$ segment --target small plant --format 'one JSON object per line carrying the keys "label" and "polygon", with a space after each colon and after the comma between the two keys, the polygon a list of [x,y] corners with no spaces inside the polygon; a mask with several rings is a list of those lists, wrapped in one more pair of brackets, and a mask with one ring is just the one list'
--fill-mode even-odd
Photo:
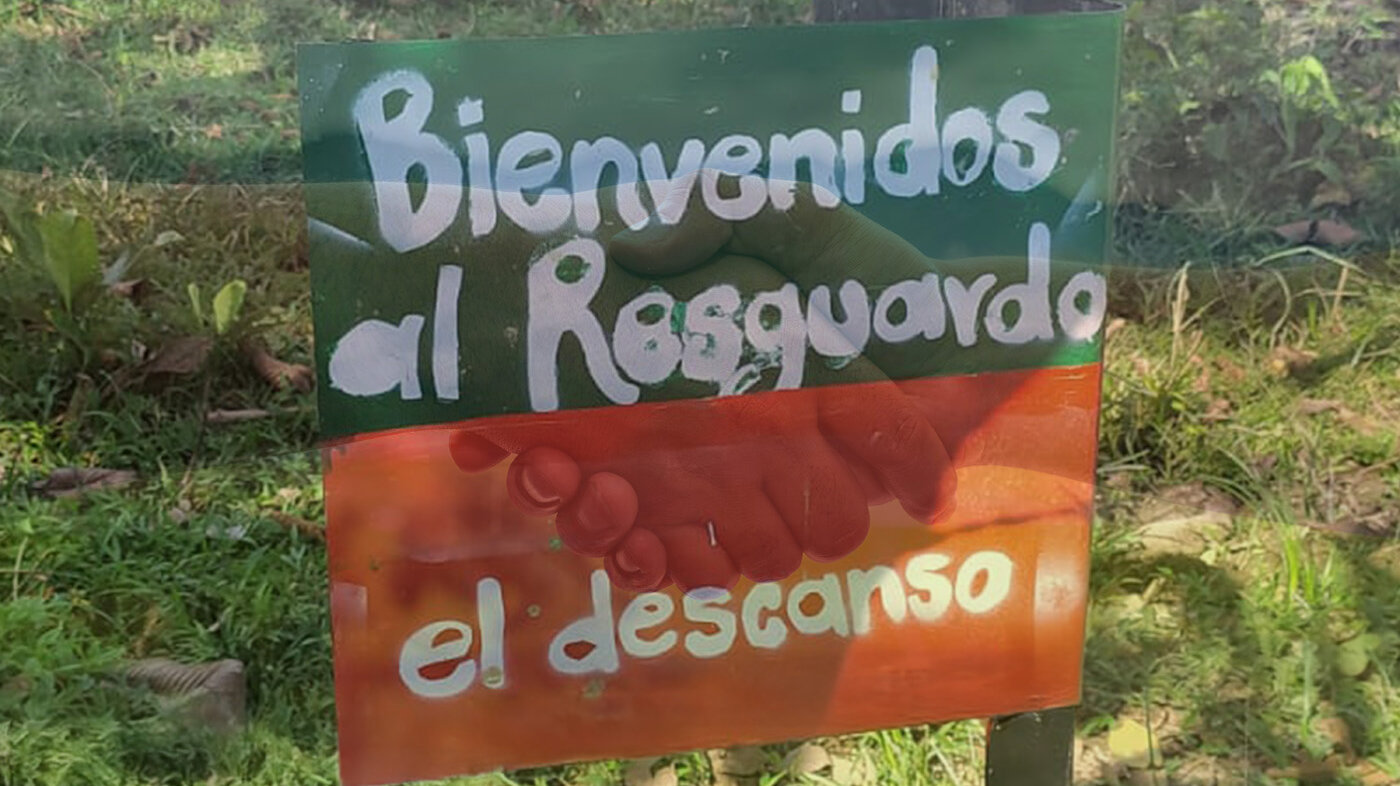
{"label": "small plant", "polygon": [[0,209],[12,242],[12,251],[22,262],[45,273],[62,301],[66,314],[71,317],[78,313],[101,281],[102,276],[94,227],[90,221],[71,210],[41,212],[19,204],[9,195],[0,195]]}
{"label": "small plant", "polygon": [[[1271,69],[1265,71],[1260,80],[1274,87],[1279,95],[1279,111],[1281,127],[1281,135],[1290,159],[1297,153],[1300,119],[1309,114],[1323,115],[1324,110],[1331,109],[1333,114],[1340,114],[1341,108],[1325,66],[1314,55],[1305,55],[1286,63],[1277,70]],[[1341,132],[1341,126],[1333,117],[1329,129],[1332,137]]]}
{"label": "small plant", "polygon": [[207,313],[203,307],[201,291],[197,283],[191,282],[187,288],[193,314],[200,325],[212,327],[215,335],[221,337],[229,334],[239,324],[247,288],[246,282],[240,279],[235,279],[225,284],[215,295],[212,301],[211,308]]}

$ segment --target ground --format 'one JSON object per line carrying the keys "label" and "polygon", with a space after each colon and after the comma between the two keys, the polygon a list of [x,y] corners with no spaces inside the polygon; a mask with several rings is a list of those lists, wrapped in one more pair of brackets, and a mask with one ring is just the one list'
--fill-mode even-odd
{"label": "ground", "polygon": [[[301,231],[293,41],[567,34],[802,21],[809,7],[799,0],[502,2],[222,0],[32,1],[0,7],[0,187],[49,211],[71,209],[94,226],[99,258],[133,292],[79,291],[70,310],[42,267],[24,263],[12,231],[0,236],[0,631],[0,784],[321,783],[336,777],[324,552],[312,525],[322,514],[311,397],[293,385],[269,385],[248,362],[247,338],[289,363],[308,362],[309,306]],[[1400,773],[1400,347],[1400,91],[1394,3],[1224,0],[1131,5],[1124,74],[1118,246],[1100,440],[1100,475],[1078,774],[1083,783],[1396,783]],[[661,761],[652,782],[719,783],[726,767],[755,782],[976,783],[982,728],[972,721],[735,752],[726,760],[700,752]],[[245,735],[224,743],[184,730],[111,675],[121,662],[151,654],[194,660],[236,657],[248,664],[251,724]],[[470,782],[602,784],[648,777],[647,768],[606,762],[484,777]],[[131,468],[136,483],[57,499],[35,485],[63,466]],[[225,332],[215,327],[213,295],[233,280],[247,282],[240,318]],[[206,413],[252,409],[273,415],[244,423],[207,423]],[[1297,234],[1289,241],[1272,230],[1312,219]]]}

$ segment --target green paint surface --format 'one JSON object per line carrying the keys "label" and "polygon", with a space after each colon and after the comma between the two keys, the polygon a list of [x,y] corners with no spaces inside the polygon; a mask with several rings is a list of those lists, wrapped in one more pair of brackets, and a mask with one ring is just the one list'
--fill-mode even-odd
{"label": "green paint surface", "polygon": [[[470,199],[463,198],[452,226],[425,245],[400,254],[381,237],[369,160],[351,108],[364,88],[391,71],[420,73],[434,93],[423,129],[442,138],[460,159],[464,179],[471,166],[463,135],[486,133],[493,163],[507,139],[523,131],[546,131],[562,144],[565,164],[550,186],[569,188],[568,156],[575,141],[614,137],[634,151],[657,142],[670,169],[686,139],[701,140],[707,151],[726,135],[752,135],[766,150],[757,172],[766,173],[769,137],[816,127],[840,143],[843,131],[859,130],[865,139],[865,200],[854,208],[929,257],[928,271],[969,284],[986,271],[998,275],[997,289],[1026,279],[1027,234],[1037,221],[1051,229],[1051,301],[1072,275],[1101,268],[1107,245],[1121,14],[1109,12],[975,20],[942,20],[541,39],[322,44],[301,47],[299,61],[314,303],[322,433],[329,438],[367,431],[532,411],[527,377],[528,269],[532,260],[570,236],[567,230],[540,237],[521,231],[498,208],[495,232],[474,237],[468,220]],[[995,124],[999,106],[1023,90],[1045,94],[1051,109],[1035,118],[1058,133],[1061,153],[1048,179],[1028,192],[1012,192],[998,185],[990,162],[975,181],[960,187],[942,179],[939,194],[892,198],[874,181],[871,157],[884,130],[909,120],[910,58],[923,45],[938,52],[937,125],[964,108],[978,108]],[[1070,341],[1057,330],[1053,340],[1008,347],[982,337],[970,347],[957,343],[951,322],[942,338],[889,345],[873,340],[867,355],[884,375],[902,378],[1096,362],[1098,340]],[[352,395],[328,382],[331,356],[349,331],[369,319],[397,326],[409,315],[422,315],[416,370],[421,397],[407,401],[399,387],[376,395]],[[619,308],[657,285],[682,302],[720,282],[737,286],[745,300],[786,283],[773,269],[735,257],[677,278],[643,279],[610,263],[593,305],[609,341]],[[435,389],[433,371],[435,294],[442,266],[463,269],[458,308],[458,396],[449,401]],[[585,367],[578,343],[566,336],[557,360],[561,409],[610,405]],[[858,278],[874,301],[887,286],[909,278],[909,268],[853,257],[848,268],[822,272],[834,295],[845,278]],[[816,355],[809,347],[803,386],[868,380],[870,364],[846,364]],[[716,395],[717,385],[686,380],[677,372],[660,384],[639,385],[641,401]],[[457,109],[463,99],[481,100],[485,120],[463,131]],[[622,228],[604,200],[602,238]],[[842,93],[861,90],[860,111],[842,112]],[[422,200],[421,170],[407,175],[413,202]],[[952,157],[959,167],[971,162],[973,145],[963,144]],[[754,390],[772,389],[776,371],[769,369]]]}

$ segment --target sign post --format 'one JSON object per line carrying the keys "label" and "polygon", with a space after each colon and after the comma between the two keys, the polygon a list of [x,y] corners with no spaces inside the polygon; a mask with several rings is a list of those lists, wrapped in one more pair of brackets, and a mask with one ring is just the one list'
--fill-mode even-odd
{"label": "sign post", "polygon": [[1119,26],[1116,12],[537,40],[313,45],[299,51],[322,431],[342,778],[354,786],[595,758],[632,757],[973,717],[999,717],[990,736],[988,779],[1012,777],[1018,726],[1062,756],[1080,686],[1097,419]]}

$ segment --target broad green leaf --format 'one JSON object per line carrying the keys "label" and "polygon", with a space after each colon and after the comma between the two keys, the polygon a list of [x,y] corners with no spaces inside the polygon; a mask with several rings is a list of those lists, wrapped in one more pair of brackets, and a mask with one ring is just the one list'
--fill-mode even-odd
{"label": "broad green leaf", "polygon": [[240,315],[247,287],[245,282],[241,280],[234,280],[225,284],[215,296],[213,302],[213,315],[216,335],[224,335],[237,321]]}
{"label": "broad green leaf", "polygon": [[1364,673],[1369,665],[1372,656],[1381,643],[1380,639],[1375,633],[1365,633],[1340,644],[1337,659],[1337,667],[1339,672],[1348,677],[1357,677]]}
{"label": "broad green leaf", "polygon": [[0,212],[3,216],[7,233],[13,238],[18,257],[28,264],[37,266],[42,264],[42,247],[36,226],[38,216],[31,210],[24,207],[10,194],[0,192]]}
{"label": "broad green leaf", "polygon": [[205,321],[201,299],[201,292],[197,283],[192,282],[187,285],[187,291],[191,304],[192,310],[198,322],[202,325]]}
{"label": "broad green leaf", "polygon": [[100,281],[101,275],[95,231],[90,221],[70,210],[48,212],[37,220],[44,264],[67,309],[71,314],[75,296],[85,288]]}

